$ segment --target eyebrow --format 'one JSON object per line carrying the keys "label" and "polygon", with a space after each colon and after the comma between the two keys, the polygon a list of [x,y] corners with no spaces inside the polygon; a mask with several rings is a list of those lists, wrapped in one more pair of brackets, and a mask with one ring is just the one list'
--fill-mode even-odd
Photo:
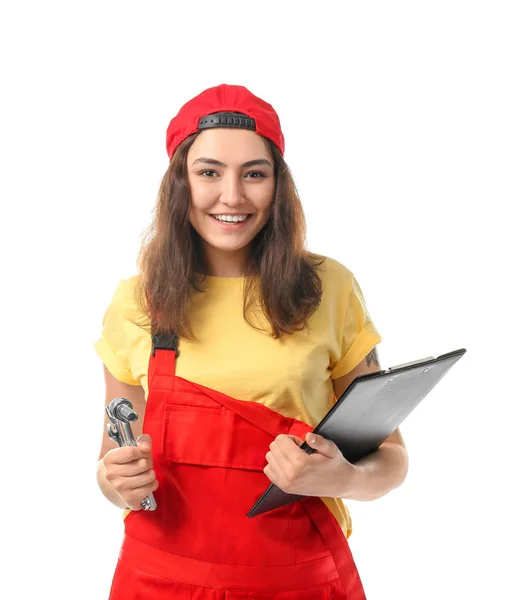
{"label": "eyebrow", "polygon": [[[191,164],[193,165],[199,162],[201,163],[227,168],[227,165],[224,163],[215,159],[206,157],[201,157],[197,159]],[[272,163],[266,159],[254,159],[256,160],[247,161],[241,165],[242,168],[246,168],[259,165],[263,165],[272,167]]]}

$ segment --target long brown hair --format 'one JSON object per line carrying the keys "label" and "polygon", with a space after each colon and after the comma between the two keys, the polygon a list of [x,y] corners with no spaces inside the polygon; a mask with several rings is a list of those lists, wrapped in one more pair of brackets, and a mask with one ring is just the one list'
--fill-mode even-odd
{"label": "long brown hair", "polygon": [[[185,139],[177,149],[163,178],[159,189],[152,222],[142,235],[142,245],[136,262],[140,273],[135,292],[135,302],[143,317],[133,322],[139,326],[159,333],[173,331],[179,337],[196,339],[191,327],[189,313],[189,300],[193,294],[203,292],[200,286],[204,265],[200,237],[192,226],[189,219],[191,196],[187,173],[187,154],[198,133]],[[245,274],[243,316],[249,324],[258,330],[246,316],[254,301],[271,324],[273,337],[279,339],[282,334],[304,329],[309,318],[319,305],[322,293],[321,279],[316,271],[326,258],[305,250],[306,223],[300,199],[288,166],[276,146],[269,139],[262,137],[274,161],[276,186],[269,221],[250,243],[251,251]]]}

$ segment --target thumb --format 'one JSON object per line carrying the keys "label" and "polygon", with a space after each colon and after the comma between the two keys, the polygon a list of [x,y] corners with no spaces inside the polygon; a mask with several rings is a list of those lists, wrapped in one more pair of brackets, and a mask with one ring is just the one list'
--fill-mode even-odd
{"label": "thumb", "polygon": [[319,435],[312,432],[307,432],[305,440],[309,446],[317,451],[318,453],[331,458],[335,457],[339,451],[335,443]]}
{"label": "thumb", "polygon": [[152,442],[151,437],[149,434],[144,433],[139,436],[138,437],[136,441],[138,446],[141,450],[146,451],[150,451],[152,446]]}

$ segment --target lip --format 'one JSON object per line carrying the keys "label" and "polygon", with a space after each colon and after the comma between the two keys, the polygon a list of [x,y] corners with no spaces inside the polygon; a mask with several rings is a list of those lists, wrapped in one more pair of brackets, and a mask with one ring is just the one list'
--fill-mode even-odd
{"label": "lip", "polygon": [[[245,221],[237,223],[234,225],[225,224],[218,220],[213,215],[209,215],[210,219],[219,227],[223,230],[236,231],[246,226],[247,223],[251,220],[252,214],[250,214]],[[243,213],[238,213],[241,214]]]}

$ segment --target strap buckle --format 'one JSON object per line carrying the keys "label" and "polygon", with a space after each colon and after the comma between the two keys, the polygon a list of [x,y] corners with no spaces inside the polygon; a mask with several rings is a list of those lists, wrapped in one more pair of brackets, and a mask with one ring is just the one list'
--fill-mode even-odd
{"label": "strap buckle", "polygon": [[152,356],[155,356],[155,350],[160,349],[174,350],[177,358],[179,356],[178,345],[178,337],[172,330],[170,333],[164,332],[156,334],[152,336],[152,348],[151,352]]}

